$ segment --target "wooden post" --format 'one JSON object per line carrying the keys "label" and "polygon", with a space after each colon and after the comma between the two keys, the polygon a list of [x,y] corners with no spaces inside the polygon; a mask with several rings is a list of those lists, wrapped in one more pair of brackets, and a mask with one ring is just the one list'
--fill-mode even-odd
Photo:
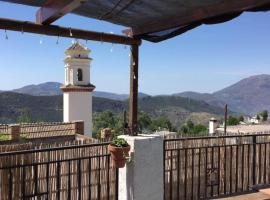
{"label": "wooden post", "polygon": [[84,121],[76,121],[72,122],[74,123],[74,134],[77,134],[84,135]]}
{"label": "wooden post", "polygon": [[138,103],[138,64],[139,46],[137,45],[131,45],[130,58],[130,88],[129,107],[129,123],[130,135],[137,135],[137,123]]}
{"label": "wooden post", "polygon": [[224,116],[225,114],[224,119],[224,133],[226,136],[227,132],[227,103],[225,106],[225,112]]}
{"label": "wooden post", "polygon": [[15,141],[19,140],[20,136],[20,126],[19,124],[15,124],[13,125],[9,125],[9,133],[11,136],[11,140]]}

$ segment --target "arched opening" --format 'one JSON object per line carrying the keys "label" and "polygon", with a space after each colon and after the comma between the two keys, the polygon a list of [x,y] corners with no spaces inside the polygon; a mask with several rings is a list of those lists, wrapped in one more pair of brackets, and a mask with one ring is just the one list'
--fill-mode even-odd
{"label": "arched opening", "polygon": [[78,81],[83,81],[83,78],[82,69],[78,69],[77,72],[77,77]]}

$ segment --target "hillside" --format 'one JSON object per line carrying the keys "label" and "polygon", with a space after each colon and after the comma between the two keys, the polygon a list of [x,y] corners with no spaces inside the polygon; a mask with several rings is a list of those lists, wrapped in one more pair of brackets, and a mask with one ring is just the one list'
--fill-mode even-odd
{"label": "hillside", "polygon": [[211,94],[209,93],[184,92],[183,93],[173,94],[182,97],[187,97],[196,100],[202,100],[206,102],[211,105],[218,106],[223,106],[227,103],[231,110],[241,113],[244,113],[252,115],[257,113],[265,109],[270,111],[270,101],[269,103],[270,95],[270,75],[263,74],[249,77],[242,80],[230,86],[218,91]]}
{"label": "hillside", "polygon": [[[21,88],[15,89],[10,92],[32,95],[33,96],[46,96],[61,95],[62,93],[60,86],[63,84],[56,82],[45,82],[47,83],[43,83],[35,85],[34,84],[25,86]],[[98,97],[110,99],[115,100],[119,100],[123,101],[128,99],[129,95],[127,94],[119,94],[107,92],[99,91],[94,91],[93,94],[93,96]],[[148,95],[143,93],[139,93],[139,97],[141,98],[145,97],[150,95]]]}
{"label": "hillside", "polygon": [[27,94],[35,96],[44,96],[61,95],[62,93],[61,89],[60,91],[60,86],[63,84],[56,82],[47,82],[42,84],[34,85],[35,84],[24,86],[24,87],[12,90],[12,92],[18,93]]}
{"label": "hillside", "polygon": [[[12,123],[16,122],[22,111],[26,109],[31,111],[33,118],[38,121],[62,121],[62,95],[54,96],[34,96],[9,92],[0,93],[0,123]],[[139,108],[144,111],[155,117],[160,116],[168,117],[174,125],[179,125],[185,122],[188,117],[197,113],[205,113],[205,117],[214,116],[223,114],[223,109],[218,107],[212,106],[202,101],[191,100],[187,98],[171,96],[158,96],[154,97],[147,97],[139,99]],[[123,113],[124,110],[127,110],[128,105],[128,101],[118,101],[104,98],[94,97],[93,100],[93,112],[101,112],[106,110],[110,110],[115,113]]]}
{"label": "hillside", "polygon": [[224,107],[224,106],[226,103],[222,100],[217,97],[216,98],[213,94],[207,93],[201,93],[189,91],[185,92],[173,94],[173,96],[179,96],[188,98],[201,101],[207,102],[208,104],[220,107]]}

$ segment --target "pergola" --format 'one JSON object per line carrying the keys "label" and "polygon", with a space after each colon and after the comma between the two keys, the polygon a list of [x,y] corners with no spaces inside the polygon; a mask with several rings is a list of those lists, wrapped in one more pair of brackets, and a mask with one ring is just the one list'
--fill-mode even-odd
{"label": "pergola", "polygon": [[[21,21],[10,19],[6,19],[0,18],[0,29],[16,31],[22,31],[32,33],[81,39],[122,44],[131,46],[130,67],[130,87],[129,110],[129,126],[131,135],[137,135],[138,91],[138,71],[139,47],[142,40],[147,40],[153,42],[159,42],[168,39],[186,32],[203,24],[214,24],[228,21],[240,15],[246,11],[253,12],[270,10],[270,0],[206,0],[202,1],[196,0],[156,0],[154,1],[144,0],[51,0],[0,0],[2,1],[27,5],[38,7],[36,14],[36,22]],[[107,33],[91,31],[53,25],[51,24],[68,13],[72,13],[90,18],[102,20],[127,27],[123,32],[123,35],[118,35]]]}

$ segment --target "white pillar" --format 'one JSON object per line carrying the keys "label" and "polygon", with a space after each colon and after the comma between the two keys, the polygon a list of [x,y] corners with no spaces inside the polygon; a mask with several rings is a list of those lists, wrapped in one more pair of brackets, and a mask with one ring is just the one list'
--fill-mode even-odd
{"label": "white pillar", "polygon": [[126,164],[126,167],[119,169],[119,200],[163,200],[163,187],[164,189],[163,180],[163,140],[161,136],[155,135],[147,135],[131,136],[123,135],[118,137],[125,138],[131,147],[131,156],[132,154],[131,162]]}

